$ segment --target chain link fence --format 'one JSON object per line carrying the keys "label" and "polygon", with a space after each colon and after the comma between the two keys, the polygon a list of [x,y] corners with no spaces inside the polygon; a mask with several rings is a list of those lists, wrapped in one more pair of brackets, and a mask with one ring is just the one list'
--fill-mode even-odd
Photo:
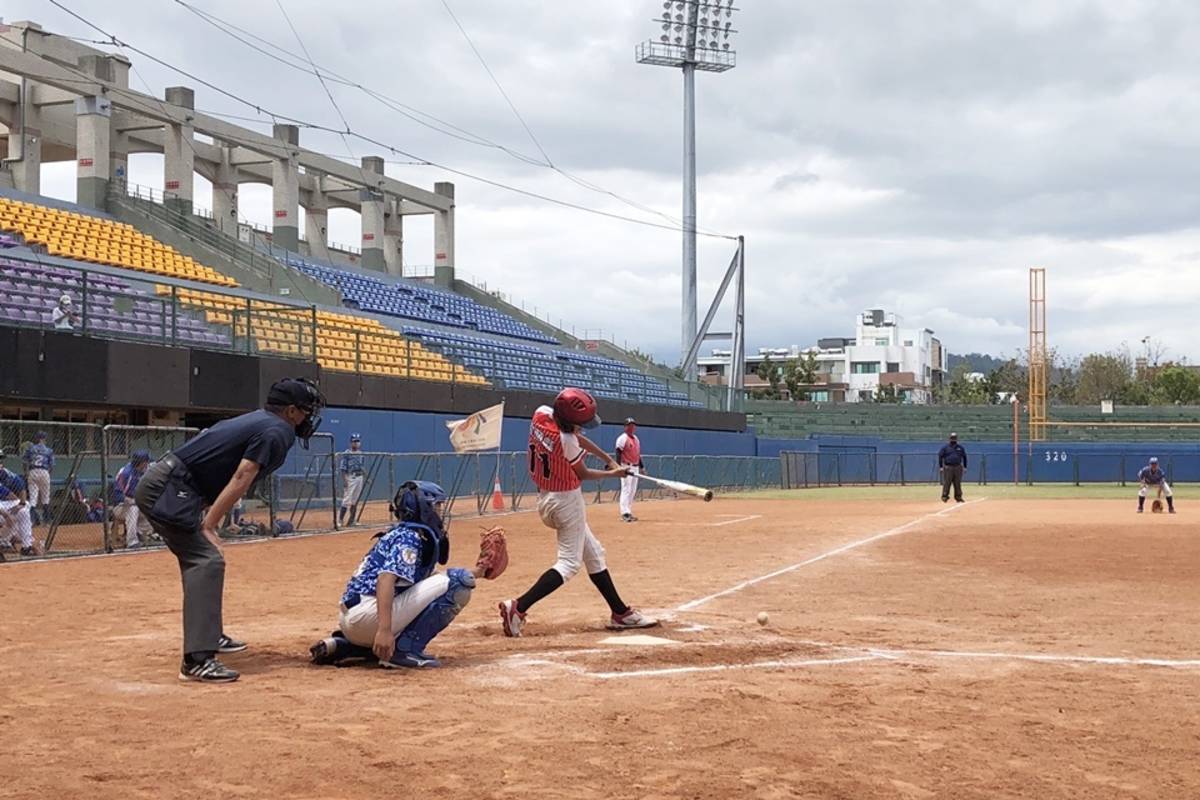
{"label": "chain link fence", "polygon": [[[475,454],[358,452],[358,463],[335,451],[331,434],[316,434],[306,448],[295,446],[280,469],[260,482],[221,524],[221,536],[230,539],[322,533],[354,526],[383,527],[391,522],[389,503],[400,484],[410,479],[440,483],[450,496],[451,516],[473,516],[533,509],[538,492],[529,475],[527,451]],[[37,509],[29,507],[36,553],[22,553],[15,529],[0,518],[0,547],[14,545],[0,551],[6,558],[91,554],[140,547],[161,547],[143,519],[138,525],[129,514],[132,503],[116,489],[117,475],[142,450],[154,461],[202,432],[195,428],[31,421],[0,420],[0,447],[5,452],[4,465],[21,487],[42,479],[32,473],[38,452],[45,461],[48,490],[44,503],[39,493]],[[773,458],[718,456],[646,456],[643,461],[649,474],[711,488],[719,493],[781,487],[783,461]],[[619,480],[610,479],[584,486],[592,503],[614,502],[619,494]],[[672,492],[648,483],[639,483],[638,498],[647,499],[672,496]],[[48,452],[32,450],[42,432]],[[357,493],[351,479],[362,465]],[[127,521],[136,528],[135,535],[126,529]]]}

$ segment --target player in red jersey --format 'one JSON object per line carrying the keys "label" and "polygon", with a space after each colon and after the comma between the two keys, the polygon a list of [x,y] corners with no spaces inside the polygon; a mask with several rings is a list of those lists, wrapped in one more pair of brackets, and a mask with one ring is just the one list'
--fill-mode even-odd
{"label": "player in red jersey", "polygon": [[[539,490],[537,509],[543,524],[557,531],[557,562],[539,577],[533,586],[520,597],[499,604],[505,635],[512,637],[520,636],[527,612],[531,606],[557,589],[585,566],[591,580],[609,605],[611,617],[607,627],[611,629],[647,628],[657,625],[658,621],[647,617],[623,602],[617,592],[607,568],[604,549],[587,524],[585,503],[581,489],[581,481],[626,476],[630,470],[620,466],[600,448],[577,431],[594,428],[600,424],[593,397],[582,389],[566,388],[556,397],[552,406],[541,406],[535,411],[531,423],[528,454],[531,477]],[[608,470],[592,470],[585,465],[585,453],[591,453],[606,461]]]}

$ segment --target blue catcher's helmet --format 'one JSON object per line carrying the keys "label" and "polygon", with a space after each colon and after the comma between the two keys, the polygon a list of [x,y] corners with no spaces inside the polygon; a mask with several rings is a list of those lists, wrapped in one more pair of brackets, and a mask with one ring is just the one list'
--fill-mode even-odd
{"label": "blue catcher's helmet", "polygon": [[389,507],[393,515],[399,522],[414,523],[424,526],[433,532],[438,548],[438,564],[447,564],[449,553],[448,533],[444,525],[440,511],[437,506],[446,502],[449,498],[440,485],[427,481],[408,481],[400,485]]}

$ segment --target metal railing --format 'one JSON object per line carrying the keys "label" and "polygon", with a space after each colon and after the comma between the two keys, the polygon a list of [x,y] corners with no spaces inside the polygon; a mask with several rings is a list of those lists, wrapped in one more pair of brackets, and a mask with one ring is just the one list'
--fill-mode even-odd
{"label": "metal railing", "polygon": [[[969,458],[962,481],[981,485],[996,484],[1108,484],[1124,486],[1137,483],[1137,473],[1155,452],[1071,452],[1057,447],[1020,453],[1015,460],[1011,454],[983,453]],[[813,452],[783,451],[779,454],[780,484],[785,489],[850,486],[901,485],[941,483],[937,453],[926,452],[843,451]],[[1167,453],[1157,456],[1169,482],[1200,483],[1200,454]]]}

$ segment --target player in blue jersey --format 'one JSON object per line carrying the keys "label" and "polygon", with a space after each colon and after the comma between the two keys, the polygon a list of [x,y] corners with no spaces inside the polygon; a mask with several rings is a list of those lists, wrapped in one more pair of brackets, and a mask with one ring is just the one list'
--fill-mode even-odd
{"label": "player in blue jersey", "polygon": [[346,585],[339,608],[339,629],[310,648],[313,663],[330,664],[349,659],[376,659],[383,668],[427,668],[440,666],[438,660],[424,652],[429,642],[448,625],[468,603],[478,577],[496,578],[504,568],[483,553],[474,569],[453,568],[438,573],[437,566],[448,563],[449,539],[442,515],[447,496],[439,484],[423,481],[408,481],[399,488],[390,507],[399,524],[379,534]]}
{"label": "player in blue jersey", "polygon": [[343,483],[343,491],[339,513],[339,524],[354,525],[354,511],[362,489],[364,478],[365,457],[361,450],[361,436],[357,433],[352,433],[350,437],[350,449],[340,454],[339,470],[341,474]]}
{"label": "player in blue jersey", "polygon": [[1149,490],[1152,486],[1160,497],[1165,496],[1170,514],[1174,514],[1173,493],[1166,479],[1165,472],[1159,468],[1157,457],[1151,457],[1148,465],[1140,470],[1137,475],[1140,486],[1138,494],[1138,513],[1143,513],[1145,499]]}

